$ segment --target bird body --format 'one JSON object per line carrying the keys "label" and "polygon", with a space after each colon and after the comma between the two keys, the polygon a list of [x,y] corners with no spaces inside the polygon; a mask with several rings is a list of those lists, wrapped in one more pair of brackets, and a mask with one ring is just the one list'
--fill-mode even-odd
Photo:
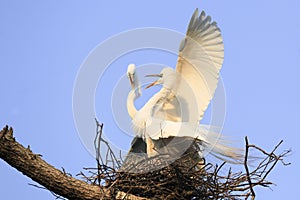
{"label": "bird body", "polygon": [[[134,63],[129,65],[127,73],[132,89],[129,93],[127,101],[127,108],[132,121],[133,128],[137,138],[142,138],[147,147],[146,153],[150,156],[159,155],[162,144],[158,141],[168,138],[174,138],[182,140],[200,141],[205,150],[216,156],[224,160],[235,161],[240,159],[239,149],[228,146],[226,140],[217,133],[212,126],[199,124],[208,105],[212,99],[218,83],[219,74],[223,61],[224,51],[221,33],[215,22],[211,22],[211,18],[202,11],[200,15],[197,8],[190,21],[185,38],[181,42],[179,49],[177,65],[175,70],[169,67],[164,68],[159,74],[148,75],[159,78],[146,88],[156,85],[162,85],[160,91],[153,95],[141,109],[137,110],[134,105],[134,101],[141,96],[140,85],[136,76]],[[183,148],[187,149],[194,144],[189,143],[189,146]],[[174,152],[183,147],[178,147],[177,150],[173,148]]]}

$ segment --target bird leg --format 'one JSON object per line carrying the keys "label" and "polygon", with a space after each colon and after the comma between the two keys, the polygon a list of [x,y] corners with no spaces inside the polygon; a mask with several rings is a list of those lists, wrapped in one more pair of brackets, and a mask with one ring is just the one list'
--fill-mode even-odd
{"label": "bird leg", "polygon": [[147,137],[146,140],[147,148],[147,152],[148,158],[151,157],[155,156],[157,153],[155,149],[154,143],[153,142],[151,138]]}
{"label": "bird leg", "polygon": [[143,135],[144,137],[144,141],[146,141],[146,149],[148,150],[146,150],[148,158],[151,157],[152,157],[156,154],[155,149],[155,147],[153,142],[151,138],[146,136],[146,122],[144,122],[144,131]]}

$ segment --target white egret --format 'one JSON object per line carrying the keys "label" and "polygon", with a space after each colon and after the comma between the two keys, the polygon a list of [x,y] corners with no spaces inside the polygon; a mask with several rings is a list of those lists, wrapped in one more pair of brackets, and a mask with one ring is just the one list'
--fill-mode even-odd
{"label": "white egret", "polygon": [[[169,67],[165,68],[158,75],[152,75],[160,78],[147,87],[160,84],[162,85],[162,89],[157,93],[138,111],[134,105],[134,100],[140,96],[140,91],[133,89],[129,94],[127,101],[127,108],[133,124],[136,136],[145,140],[147,144],[147,155],[152,156],[158,154],[160,145],[154,141],[160,141],[161,139],[178,137],[183,140],[197,139],[203,142],[203,147],[207,150],[211,150],[212,154],[225,160],[234,161],[238,160],[242,157],[237,149],[226,145],[226,141],[222,139],[218,140],[219,136],[215,131],[211,131],[211,127],[207,125],[198,125],[213,96],[218,83],[219,72],[223,62],[224,50],[222,37],[220,31],[215,22],[211,22],[210,16],[206,16],[203,10],[199,16],[197,8],[190,21],[187,31],[186,36],[182,41],[180,45],[176,71]],[[132,86],[139,83],[131,79]]]}
{"label": "white egret", "polygon": [[[156,139],[148,138],[144,138],[143,135],[137,135],[132,141],[130,150],[129,151],[124,162],[126,167],[131,165],[128,163],[135,163],[145,158],[142,153],[153,152],[153,148],[160,149],[160,153],[165,153],[168,152],[168,154],[176,156],[180,155],[185,152],[187,154],[191,157],[194,163],[199,163],[203,164],[204,160],[200,157],[199,153],[199,149],[198,145],[194,142],[194,138],[188,137],[182,138],[184,137],[171,137]],[[127,102],[127,109],[130,116],[133,119],[138,112],[134,105],[134,101],[141,96],[141,88],[136,73],[136,69],[134,64],[128,64],[127,75],[131,86],[131,90],[128,95]],[[145,143],[144,139],[147,139],[147,144]],[[166,144],[169,144],[167,148],[165,148]],[[145,148],[148,147],[148,150]]]}
{"label": "white egret", "polygon": [[[129,66],[128,64],[127,76],[130,82],[131,88],[131,90],[128,95],[127,102],[127,109],[129,116],[133,119],[137,112],[138,112],[134,105],[134,101],[141,96],[141,90],[139,82],[135,72],[135,66],[134,64],[130,64]],[[122,170],[130,170],[126,168],[132,166],[133,164],[131,163],[136,163],[144,159],[146,155],[147,151],[146,150],[147,145],[143,138],[137,135],[133,138],[133,139],[131,143],[131,147],[128,153],[125,158]]]}
{"label": "white egret", "polygon": [[[136,71],[135,66],[134,64],[130,64],[129,66],[128,64],[127,75],[131,85],[131,90],[128,95],[127,102],[127,109],[130,117],[133,119],[137,112],[137,110],[134,105],[134,101],[141,96],[141,89],[140,84],[136,75]],[[142,137],[136,135],[131,144],[131,148],[129,151],[129,153],[146,153],[146,144]]]}

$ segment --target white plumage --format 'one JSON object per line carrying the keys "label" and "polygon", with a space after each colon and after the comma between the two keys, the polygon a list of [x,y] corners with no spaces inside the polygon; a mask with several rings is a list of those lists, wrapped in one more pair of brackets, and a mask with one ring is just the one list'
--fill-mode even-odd
{"label": "white plumage", "polygon": [[207,107],[212,99],[218,83],[219,74],[223,61],[224,51],[222,37],[220,31],[215,22],[211,22],[211,18],[202,11],[200,15],[197,8],[190,21],[186,35],[180,45],[176,70],[168,67],[163,69],[159,74],[149,75],[158,77],[158,79],[147,87],[160,84],[162,85],[161,90],[150,98],[146,104],[139,110],[134,107],[134,100],[141,96],[140,84],[135,73],[135,64],[129,64],[127,73],[132,89],[128,95],[127,104],[128,112],[131,118],[136,138],[142,138],[147,144],[147,151],[148,156],[153,156],[160,152],[154,142],[164,138],[178,137],[184,139],[196,139],[201,141],[205,150],[224,160],[235,161],[239,160],[241,156],[238,149],[228,146],[227,141],[220,137],[217,131],[213,130],[215,127],[199,124]]}

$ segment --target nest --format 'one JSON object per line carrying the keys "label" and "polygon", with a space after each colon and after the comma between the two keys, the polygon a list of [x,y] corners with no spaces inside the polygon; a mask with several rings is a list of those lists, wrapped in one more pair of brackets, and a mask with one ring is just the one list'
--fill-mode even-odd
{"label": "nest", "polygon": [[[86,168],[91,175],[87,176],[83,173],[80,173],[87,182],[91,184],[96,184],[109,190],[113,195],[119,192],[149,199],[221,199],[246,199],[255,197],[254,188],[258,186],[269,187],[274,184],[266,179],[269,174],[277,163],[280,162],[284,165],[290,165],[282,160],[286,155],[290,153],[290,150],[285,151],[278,155],[275,152],[283,141],[281,141],[270,153],[254,145],[248,143],[247,136],[245,139],[246,145],[244,162],[242,166],[245,169],[234,173],[230,167],[224,174],[225,165],[230,165],[224,162],[220,165],[209,163],[201,163],[200,167],[193,159],[193,155],[186,153],[181,157],[174,161],[170,162],[163,156],[158,155],[157,157],[139,159],[139,162],[122,163],[116,157],[111,150],[108,143],[101,139],[102,124],[97,133],[95,141],[95,148],[98,153],[96,158],[98,166],[97,168]],[[256,166],[248,167],[249,151],[250,149],[254,149],[263,155],[257,159]],[[105,161],[101,158],[99,150],[102,141],[108,148],[107,156]],[[134,168],[135,170],[128,170]]]}
{"label": "nest", "polygon": [[113,183],[114,190],[118,190],[138,196],[153,199],[216,199],[221,197],[219,194],[221,184],[215,179],[216,173],[216,168],[209,164],[205,165],[201,170],[195,166],[187,168],[186,163],[190,161],[190,156],[186,155],[181,158],[161,169],[153,171],[151,169],[153,165],[159,165],[163,162],[159,156],[145,161],[142,164],[146,172],[135,173],[119,172],[116,173],[116,178]]}

